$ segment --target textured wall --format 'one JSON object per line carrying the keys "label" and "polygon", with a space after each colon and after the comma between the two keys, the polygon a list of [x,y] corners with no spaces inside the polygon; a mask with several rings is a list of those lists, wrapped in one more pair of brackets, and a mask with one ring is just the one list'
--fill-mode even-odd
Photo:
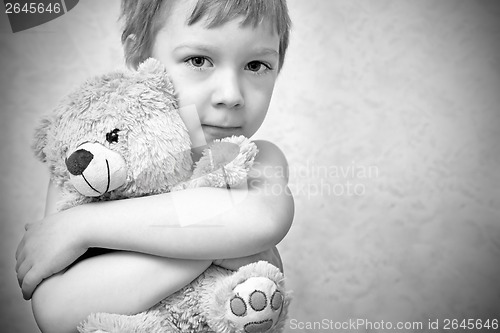
{"label": "textured wall", "polygon": [[[499,146],[500,130],[500,4],[496,1],[480,1],[288,0],[294,27],[288,56],[277,86],[268,118],[256,136],[276,142],[288,156],[291,173],[290,185],[296,200],[295,224],[280,246],[290,287],[295,291],[287,332],[306,331],[297,326],[325,319],[336,321],[363,318],[373,321],[423,321],[439,318],[498,318],[500,311],[499,261],[500,257],[500,150]],[[0,14],[1,110],[0,118],[1,160],[1,283],[0,295],[4,305],[0,315],[3,332],[37,332],[27,302],[23,302],[14,273],[14,253],[25,223],[41,218],[47,177],[44,167],[32,157],[29,146],[38,115],[54,106],[60,98],[86,77],[120,65],[122,61],[117,21],[118,1],[87,0],[57,20],[31,30],[12,35],[4,14]]]}

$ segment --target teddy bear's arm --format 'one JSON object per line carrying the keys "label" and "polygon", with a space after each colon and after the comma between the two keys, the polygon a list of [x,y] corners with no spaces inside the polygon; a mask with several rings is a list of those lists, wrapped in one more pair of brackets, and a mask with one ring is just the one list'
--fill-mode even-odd
{"label": "teddy bear's arm", "polygon": [[234,136],[214,141],[208,148],[203,151],[203,155],[200,160],[196,163],[193,175],[190,180],[177,186],[175,189],[180,189],[200,187],[210,187],[229,188],[238,186],[247,179],[248,172],[252,166],[258,150],[255,144],[244,136]]}

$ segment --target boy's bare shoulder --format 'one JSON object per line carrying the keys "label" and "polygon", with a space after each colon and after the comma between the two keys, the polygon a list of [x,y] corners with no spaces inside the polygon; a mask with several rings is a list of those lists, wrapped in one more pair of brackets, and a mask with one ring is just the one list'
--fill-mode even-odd
{"label": "boy's bare shoulder", "polygon": [[276,171],[281,170],[281,174],[288,180],[288,163],[286,157],[280,148],[272,142],[264,140],[255,140],[253,141],[257,146],[259,151],[256,157],[255,161],[257,167],[263,167],[272,168]]}
{"label": "boy's bare shoulder", "polygon": [[[288,164],[286,158],[284,154],[278,146],[273,143],[269,141],[263,140],[256,140],[253,142],[257,145],[259,152],[256,159],[258,162],[263,163],[269,165],[280,165],[285,166]],[[265,163],[266,161],[272,163]]]}

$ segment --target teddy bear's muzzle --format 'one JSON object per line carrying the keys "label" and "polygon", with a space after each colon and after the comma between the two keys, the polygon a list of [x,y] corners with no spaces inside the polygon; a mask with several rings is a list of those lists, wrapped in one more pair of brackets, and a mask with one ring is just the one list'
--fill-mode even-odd
{"label": "teddy bear's muzzle", "polygon": [[96,197],[116,189],[125,184],[127,177],[127,167],[124,158],[118,153],[98,143],[87,142],[81,145],[73,152],[69,156],[65,162],[69,173],[71,183],[79,193],[85,196]]}

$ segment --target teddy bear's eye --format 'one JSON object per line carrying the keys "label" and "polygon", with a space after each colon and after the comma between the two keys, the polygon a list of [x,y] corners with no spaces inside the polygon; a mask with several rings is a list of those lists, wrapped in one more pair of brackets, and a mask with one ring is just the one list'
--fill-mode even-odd
{"label": "teddy bear's eye", "polygon": [[106,139],[110,144],[115,142],[116,144],[118,141],[118,133],[120,130],[116,128],[110,132],[106,133]]}

